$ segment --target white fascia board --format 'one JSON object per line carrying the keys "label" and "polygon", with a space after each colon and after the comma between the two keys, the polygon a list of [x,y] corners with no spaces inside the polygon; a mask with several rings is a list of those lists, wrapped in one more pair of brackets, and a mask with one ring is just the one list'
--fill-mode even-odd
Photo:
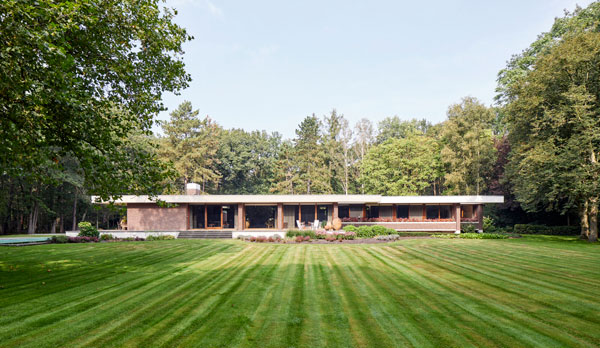
{"label": "white fascia board", "polygon": [[480,195],[478,196],[383,196],[381,199],[381,204],[452,204],[456,203],[465,204],[479,204],[500,203],[504,203],[504,196],[496,196]]}

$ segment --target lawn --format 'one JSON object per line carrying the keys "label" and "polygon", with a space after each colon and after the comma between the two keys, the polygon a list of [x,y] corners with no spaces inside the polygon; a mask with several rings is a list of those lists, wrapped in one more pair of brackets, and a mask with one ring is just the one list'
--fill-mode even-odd
{"label": "lawn", "polygon": [[537,237],[508,240],[468,240],[414,239],[388,244],[364,245],[288,245],[252,244],[236,241],[175,240],[171,241],[44,245],[0,248],[0,347],[109,347],[113,346],[142,347],[400,347],[535,346],[600,346],[600,246],[558,237]]}

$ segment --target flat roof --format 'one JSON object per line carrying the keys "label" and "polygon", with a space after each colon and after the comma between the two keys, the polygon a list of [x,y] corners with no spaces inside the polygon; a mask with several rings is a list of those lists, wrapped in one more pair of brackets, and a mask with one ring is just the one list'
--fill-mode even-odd
{"label": "flat roof", "polygon": [[[452,204],[456,203],[465,204],[477,204],[500,203],[504,202],[504,196],[483,195],[469,196],[392,196],[370,195],[279,195],[274,194],[272,195],[159,195],[151,200],[149,196],[124,195],[113,202],[117,204],[142,203],[152,203],[158,200],[174,204],[181,203],[204,204],[216,203],[229,204],[239,203],[250,204],[269,204],[280,203],[289,204],[318,203],[325,204],[329,203],[350,204]],[[92,196],[92,202],[96,202],[98,196]],[[98,203],[105,204],[110,203],[107,201]]]}

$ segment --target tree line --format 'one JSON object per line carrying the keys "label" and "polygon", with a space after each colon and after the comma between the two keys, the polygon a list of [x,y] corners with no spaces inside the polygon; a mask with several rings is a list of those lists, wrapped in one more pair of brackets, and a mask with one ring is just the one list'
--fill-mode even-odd
{"label": "tree line", "polygon": [[502,194],[507,202],[486,212],[500,224],[535,221],[551,224],[580,224],[582,238],[597,241],[600,187],[600,2],[566,13],[525,50],[513,56],[498,74],[497,96],[493,107],[469,96],[448,107],[445,121],[434,125],[424,119],[404,119],[393,115],[375,124],[366,118],[352,125],[336,108],[325,115],[309,115],[298,124],[293,138],[285,139],[278,133],[224,128],[208,116],[204,117],[187,100],[171,113],[169,120],[159,123],[163,131],[157,135],[149,132],[155,115],[164,108],[160,102],[162,91],[180,91],[190,80],[180,59],[182,42],[193,39],[184,30],[171,22],[175,12],[157,10],[157,1],[126,1],[119,5],[81,1],[75,6],[52,6],[42,1],[31,7],[11,0],[0,5],[2,11],[0,57],[0,101],[1,105],[0,182],[0,232],[57,231],[91,216],[108,226],[118,213],[110,209],[103,213],[93,209],[87,195],[96,193],[106,200],[124,194],[182,193],[186,183],[197,182],[206,194],[315,194],[456,195]]}

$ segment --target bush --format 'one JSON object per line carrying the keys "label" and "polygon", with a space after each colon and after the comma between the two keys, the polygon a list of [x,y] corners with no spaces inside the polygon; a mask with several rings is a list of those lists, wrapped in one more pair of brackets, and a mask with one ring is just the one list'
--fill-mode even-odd
{"label": "bush", "polygon": [[395,234],[396,234],[398,233],[399,232],[394,229],[390,228],[386,228],[386,234],[390,235]]}
{"label": "bush", "polygon": [[488,233],[492,233],[496,232],[496,226],[494,225],[494,221],[492,218],[485,216],[484,215],[483,222],[483,231]]}
{"label": "bush", "polygon": [[140,237],[129,237],[120,239],[122,241],[145,241],[145,239]]}
{"label": "bush", "polygon": [[168,240],[174,240],[175,238],[174,236],[170,235],[150,235],[145,239],[148,241]]}
{"label": "bush", "polygon": [[83,243],[94,242],[98,242],[98,238],[96,237],[78,236],[76,237],[68,237],[68,242],[71,243]]}
{"label": "bush", "polygon": [[399,231],[395,233],[401,237],[425,237],[430,236],[433,234],[430,232],[407,232]]}
{"label": "bush", "polygon": [[297,242],[295,243],[300,243],[304,241],[304,238],[301,236],[296,236],[295,241]]}
{"label": "bush", "polygon": [[354,240],[356,237],[356,232],[350,231],[346,231],[343,235],[343,239],[348,240]]}
{"label": "bush", "polygon": [[100,236],[100,240],[105,241],[117,239],[111,234],[103,234]]}
{"label": "bush", "polygon": [[347,225],[349,226],[344,226],[344,231],[350,232],[354,232],[356,233],[358,229],[356,226],[352,225]]}
{"label": "bush", "polygon": [[543,225],[523,224],[515,224],[514,227],[514,233],[521,234],[547,235],[560,235],[567,236],[576,235],[580,234],[580,228],[577,226],[547,226]]}
{"label": "bush", "polygon": [[461,225],[461,232],[464,233],[476,233],[476,229],[474,224],[463,224],[465,225]]}
{"label": "bush", "polygon": [[401,238],[399,235],[395,234],[391,234],[387,235],[387,234],[385,235],[379,235],[375,237],[375,239],[380,240],[389,241],[393,241],[397,240]]}
{"label": "bush", "polygon": [[374,236],[374,234],[372,226],[363,225],[363,226],[358,227],[357,231],[356,232],[358,237],[361,238],[370,238]]}
{"label": "bush", "polygon": [[505,234],[489,233],[462,233],[458,236],[462,239],[504,239],[509,238],[509,236]]}
{"label": "bush", "polygon": [[375,236],[380,235],[386,235],[388,234],[387,229],[386,227],[380,225],[376,225],[371,227],[373,235]]}
{"label": "bush", "polygon": [[78,225],[80,231],[78,235],[78,236],[83,237],[93,237],[97,238],[99,237],[99,233],[97,229],[89,222],[81,221]]}
{"label": "bush", "polygon": [[51,238],[51,242],[54,243],[58,243],[63,244],[61,243],[66,243],[70,240],[69,239],[67,236],[63,235],[59,235],[57,236],[52,236]]}
{"label": "bush", "polygon": [[286,233],[286,237],[291,238],[297,237],[298,236],[305,237],[307,236],[313,239],[317,238],[316,236],[316,232],[313,230],[288,230]]}

